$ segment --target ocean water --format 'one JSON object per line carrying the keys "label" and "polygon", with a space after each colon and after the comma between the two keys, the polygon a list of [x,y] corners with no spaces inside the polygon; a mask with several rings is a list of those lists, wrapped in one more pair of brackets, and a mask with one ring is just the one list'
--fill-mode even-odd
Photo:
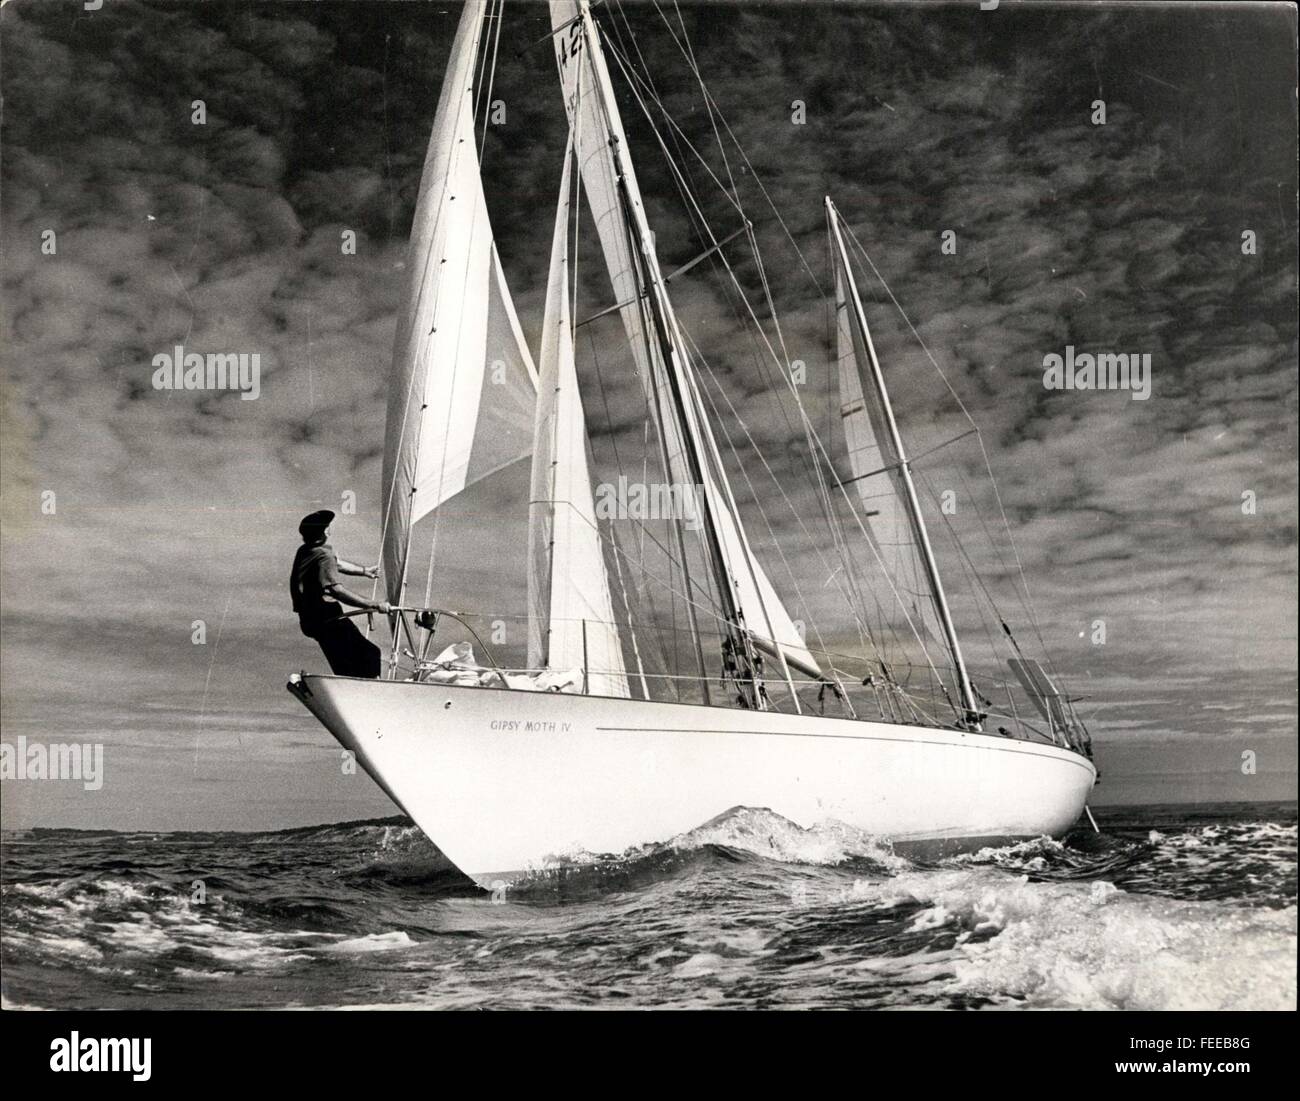
{"label": "ocean water", "polygon": [[648,845],[615,859],[587,857],[496,897],[466,885],[415,827],[401,818],[263,833],[129,833],[46,830],[7,832],[0,840],[0,980],[6,1007],[75,1008],[431,1007],[443,1008],[726,1007],[1205,1009],[1294,1009],[1296,1005],[1296,805],[1145,807],[1099,813],[1100,835],[1085,825],[1060,842],[1043,839],[925,865],[902,859],[874,839],[833,823],[806,831],[766,810],[737,809],[667,843]]}

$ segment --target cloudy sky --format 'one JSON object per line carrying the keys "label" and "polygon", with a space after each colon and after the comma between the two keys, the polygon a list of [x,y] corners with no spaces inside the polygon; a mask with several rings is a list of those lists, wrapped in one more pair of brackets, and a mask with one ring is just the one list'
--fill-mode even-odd
{"label": "cloudy sky", "polygon": [[[458,3],[167,3],[10,0],[0,13],[3,187],[2,591],[0,669],[4,737],[105,743],[106,783],[95,793],[67,783],[4,783],[4,827],[260,828],[390,814],[390,805],[366,777],[341,775],[336,744],[283,689],[287,673],[323,664],[287,607],[286,576],[301,514],[355,492],[358,511],[335,525],[334,544],[349,558],[378,561],[379,469],[386,381],[418,178]],[[830,285],[821,198],[832,195],[984,434],[1050,653],[1091,720],[1104,779],[1097,802],[1294,798],[1296,655],[1296,188],[1294,10],[1281,5],[1025,7],[684,6],[680,14],[711,92],[787,222],[823,291]],[[551,53],[526,47],[550,29],[544,4],[508,3],[494,88],[507,117],[488,131],[484,156],[488,202],[526,335],[535,346],[565,126]],[[527,469],[520,463],[456,502],[440,551],[435,596],[448,606],[522,611]],[[798,482],[791,432],[758,362],[741,346],[722,285],[704,269],[673,288],[682,318],[799,510],[817,507]],[[791,355],[808,363],[807,405],[817,423],[832,423],[826,303],[729,150],[767,262]],[[863,286],[913,451],[953,435],[954,409],[923,352],[878,285]],[[601,16],[637,47],[671,114],[721,173],[707,114],[660,11],[643,3]],[[180,343],[190,350],[260,353],[260,398],[154,391],[152,357]],[[1042,358],[1066,347],[1151,354],[1153,396],[1045,391]],[[701,247],[630,99],[624,109],[665,268],[688,261]],[[640,439],[639,387],[617,350],[617,329],[592,326],[611,416],[592,410],[595,455]],[[812,548],[778,508],[771,519],[806,589],[771,569],[797,615],[830,620],[835,598]],[[697,164],[696,177],[714,229],[729,233],[737,218]],[[593,311],[609,301],[597,263],[582,267],[581,296]],[[935,463],[926,479],[939,492],[958,468]],[[975,634],[972,603],[957,593],[957,618]],[[957,233],[957,255],[940,252],[943,230]],[[340,251],[343,230],[357,233],[356,255]],[[1242,751],[1256,753],[1257,773],[1241,774]],[[943,563],[960,591],[961,562]]]}

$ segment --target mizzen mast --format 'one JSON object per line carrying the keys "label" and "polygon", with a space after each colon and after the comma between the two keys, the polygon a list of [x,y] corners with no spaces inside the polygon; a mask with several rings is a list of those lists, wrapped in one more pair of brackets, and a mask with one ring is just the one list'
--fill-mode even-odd
{"label": "mizzen mast", "polygon": [[943,637],[955,668],[960,705],[965,725],[978,730],[984,717],[978,707],[947,602],[913,480],[910,465],[892,408],[884,378],[864,312],[841,228],[839,213],[828,196],[825,201],[831,231],[834,241],[852,323],[866,351],[867,364],[858,363],[864,393],[869,390],[878,401],[893,458],[891,474],[895,473],[903,491],[903,502],[914,536]]}

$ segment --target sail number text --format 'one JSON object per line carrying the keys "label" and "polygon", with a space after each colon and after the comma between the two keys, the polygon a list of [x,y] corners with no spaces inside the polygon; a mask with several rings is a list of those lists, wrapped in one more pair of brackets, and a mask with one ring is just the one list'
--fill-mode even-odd
{"label": "sail number text", "polygon": [[583,26],[581,16],[571,22],[567,30],[567,34],[562,33],[556,36],[557,46],[557,53],[560,66],[563,67],[581,51],[583,43]]}

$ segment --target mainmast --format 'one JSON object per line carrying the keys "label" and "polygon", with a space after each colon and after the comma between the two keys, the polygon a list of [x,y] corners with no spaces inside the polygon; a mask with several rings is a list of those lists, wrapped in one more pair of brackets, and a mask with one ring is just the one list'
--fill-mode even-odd
{"label": "mainmast", "polygon": [[[665,289],[644,207],[635,191],[635,177],[628,162],[627,153],[617,136],[622,126],[608,125],[609,150],[639,290],[649,311],[652,331],[645,334],[657,345],[672,402],[686,475],[697,491],[705,553],[713,573],[724,626],[724,678],[734,681],[744,706],[759,708],[767,706],[760,675],[761,664],[741,608],[719,525],[714,479],[706,470],[713,451],[702,418],[674,314]],[[607,122],[618,119],[618,109],[588,1],[578,0],[581,39],[571,34],[560,45],[560,51],[587,48],[600,110]]]}
{"label": "mainmast", "polygon": [[910,465],[892,408],[884,378],[867,322],[841,230],[838,212],[829,196],[825,201],[832,233],[845,279],[850,308],[866,349],[871,375],[863,383],[872,387],[879,401],[895,458],[899,479],[904,490],[903,500],[921,555],[921,559],[945,641],[955,668],[964,724],[980,730],[983,714],[979,711],[953,623],[913,481]]}

